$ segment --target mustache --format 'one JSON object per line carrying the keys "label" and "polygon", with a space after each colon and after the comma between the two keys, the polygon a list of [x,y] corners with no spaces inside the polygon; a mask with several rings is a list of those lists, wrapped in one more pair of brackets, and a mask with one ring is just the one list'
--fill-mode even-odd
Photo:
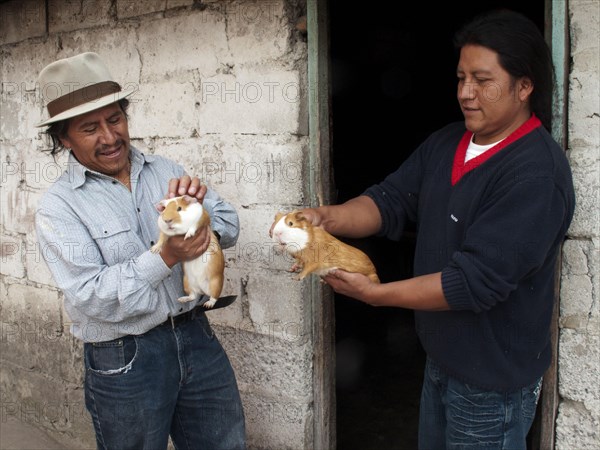
{"label": "mustache", "polygon": [[118,148],[123,145],[125,143],[123,139],[118,139],[115,143],[111,145],[102,144],[96,149],[97,153],[105,153],[109,150],[113,150]]}

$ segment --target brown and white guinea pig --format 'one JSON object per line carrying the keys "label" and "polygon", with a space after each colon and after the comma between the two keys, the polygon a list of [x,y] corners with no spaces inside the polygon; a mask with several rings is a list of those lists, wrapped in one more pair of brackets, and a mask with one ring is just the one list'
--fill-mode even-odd
{"label": "brown and white guinea pig", "polygon": [[296,261],[291,270],[302,269],[296,279],[301,280],[312,272],[322,277],[334,269],[340,269],[348,272],[361,273],[367,276],[374,282],[379,283],[379,279],[374,265],[370,259],[364,252],[341,241],[320,227],[315,226],[299,211],[295,210],[287,214],[281,213],[276,214],[272,234],[272,238],[283,247]]}
{"label": "brown and white guinea pig", "polygon": [[[224,281],[224,257],[216,235],[211,230],[210,243],[205,253],[192,260],[183,262],[184,275],[183,280],[184,290],[189,295],[178,298],[179,302],[187,302],[197,300],[201,294],[209,295],[210,299],[202,305],[207,308],[212,308],[221,294]],[[194,236],[195,232],[202,227],[210,224],[210,216],[197,199],[190,196],[182,196],[163,200],[156,206],[160,213],[158,220],[160,235],[157,243],[150,248],[153,253],[159,253],[170,236],[185,235],[184,239]]]}

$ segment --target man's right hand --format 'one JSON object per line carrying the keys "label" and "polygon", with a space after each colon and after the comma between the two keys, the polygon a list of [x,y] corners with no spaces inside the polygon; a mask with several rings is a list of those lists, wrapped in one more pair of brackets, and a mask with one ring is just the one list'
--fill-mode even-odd
{"label": "man's right hand", "polygon": [[196,231],[197,232],[191,237],[185,240],[183,235],[171,236],[165,243],[160,252],[161,256],[168,267],[173,267],[177,262],[188,261],[197,258],[207,251],[210,243],[210,227],[206,226]]}

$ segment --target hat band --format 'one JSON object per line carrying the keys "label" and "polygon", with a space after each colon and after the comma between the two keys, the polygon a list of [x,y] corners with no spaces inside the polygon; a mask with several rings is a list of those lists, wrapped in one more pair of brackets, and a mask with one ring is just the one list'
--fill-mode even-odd
{"label": "hat band", "polygon": [[118,83],[111,81],[103,81],[74,91],[55,99],[48,103],[47,108],[51,118],[68,110],[86,103],[92,102],[107,95],[121,91],[121,87]]}

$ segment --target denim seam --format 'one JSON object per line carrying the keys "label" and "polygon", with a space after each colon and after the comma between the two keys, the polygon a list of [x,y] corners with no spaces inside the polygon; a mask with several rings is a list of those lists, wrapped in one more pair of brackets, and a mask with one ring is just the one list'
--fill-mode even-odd
{"label": "denim seam", "polygon": [[176,406],[175,410],[175,414],[179,423],[179,428],[181,429],[181,433],[185,441],[186,449],[190,449],[191,448],[190,443],[187,432],[180,417],[180,414]]}
{"label": "denim seam", "polygon": [[[90,385],[90,389],[88,389],[88,393],[90,397],[91,403],[91,407],[93,410],[93,414],[91,414],[92,418],[94,422],[94,426],[96,430],[97,439],[101,442],[104,449],[108,448],[107,447],[102,432],[102,428],[100,422],[95,397]],[[88,379],[88,383],[92,385],[91,379]]]}

